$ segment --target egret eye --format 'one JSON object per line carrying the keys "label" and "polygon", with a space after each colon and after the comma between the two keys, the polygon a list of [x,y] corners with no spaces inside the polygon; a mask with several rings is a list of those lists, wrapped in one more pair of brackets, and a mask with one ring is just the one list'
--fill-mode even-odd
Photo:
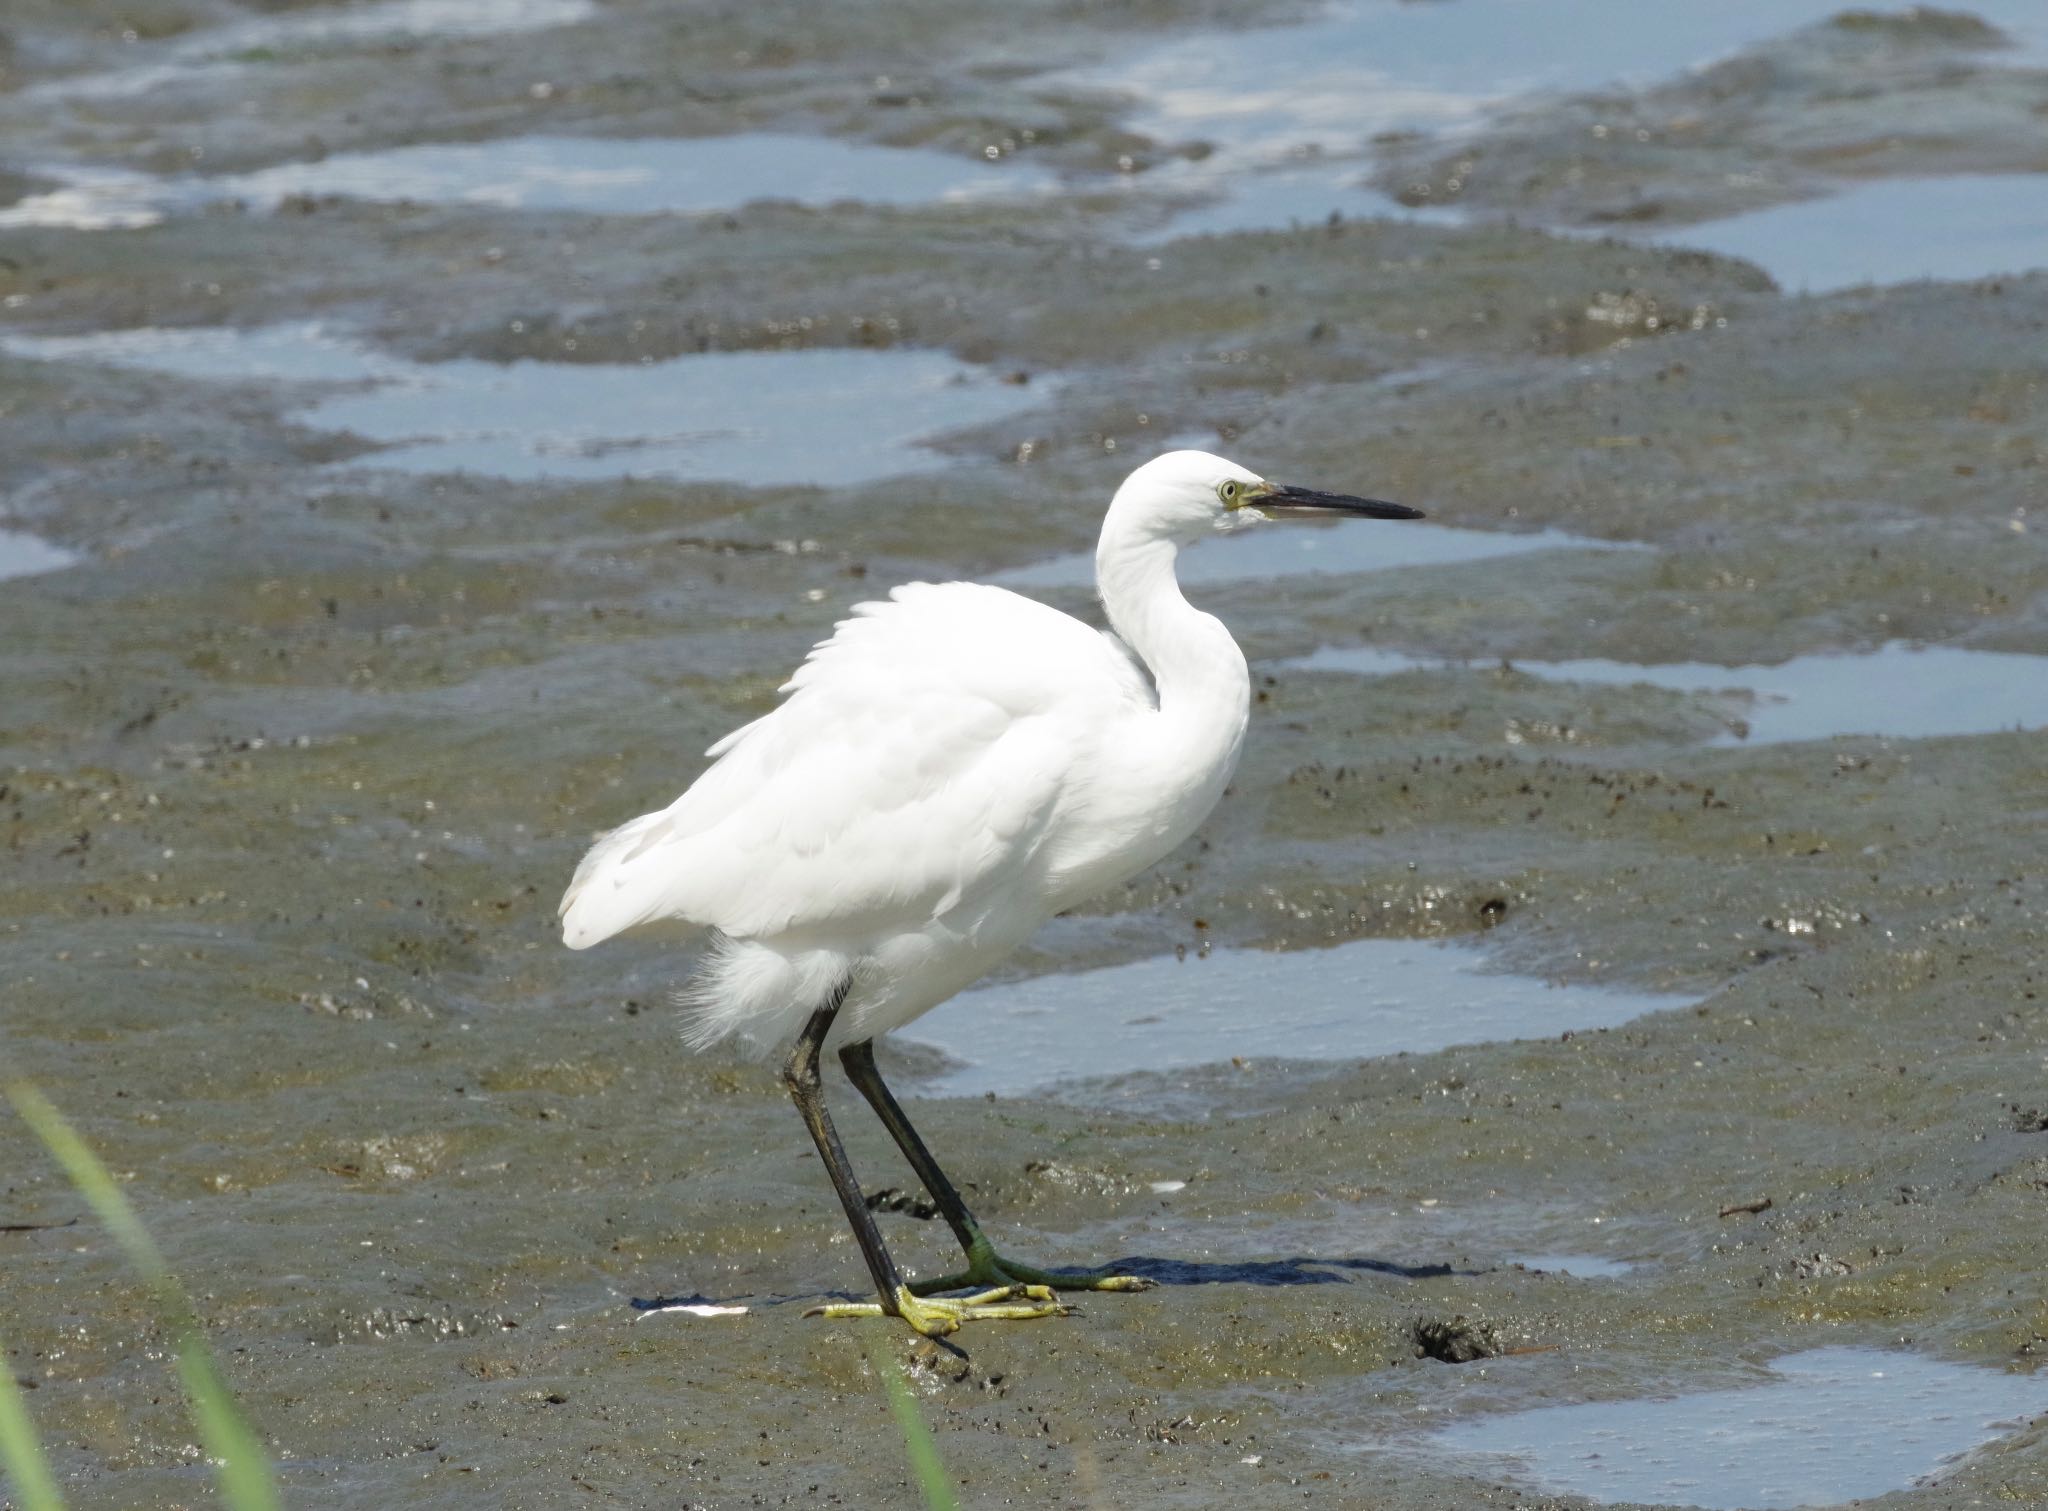
{"label": "egret eye", "polygon": [[1233,506],[1237,503],[1241,491],[1239,483],[1234,480],[1229,480],[1222,483],[1219,488],[1220,497],[1226,506]]}

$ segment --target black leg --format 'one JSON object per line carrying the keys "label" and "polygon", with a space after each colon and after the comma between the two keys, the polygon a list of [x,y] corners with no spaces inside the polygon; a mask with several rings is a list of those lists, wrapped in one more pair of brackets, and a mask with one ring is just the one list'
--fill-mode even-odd
{"label": "black leg", "polygon": [[1001,1257],[931,1154],[874,1063],[874,1040],[865,1039],[840,1049],[840,1065],[846,1066],[846,1077],[866,1099],[913,1169],[967,1256],[967,1268],[941,1280],[921,1280],[910,1289],[922,1296],[977,1286],[1040,1286],[1054,1290],[1151,1290],[1151,1283],[1142,1276],[1119,1276],[1104,1269],[1059,1273]]}
{"label": "black leg", "polygon": [[976,1295],[957,1299],[923,1299],[905,1284],[886,1247],[823,1102],[819,1068],[821,1049],[851,985],[842,982],[827,1003],[812,1014],[786,1060],[782,1076],[823,1160],[868,1265],[878,1293],[878,1303],[826,1304],[806,1314],[838,1318],[883,1315],[896,1316],[927,1337],[951,1333],[967,1320],[1020,1320],[1065,1314],[1067,1310],[1046,1287],[1005,1276]]}
{"label": "black leg", "polygon": [[818,1062],[823,1042],[850,988],[851,981],[842,982],[825,1005],[815,1011],[792,1048],[781,1075],[811,1135],[847,1215],[885,1309],[892,1311],[903,1282],[862,1193],[823,1101]]}
{"label": "black leg", "polygon": [[976,1296],[955,1300],[925,1300],[904,1284],[874,1219],[825,1105],[825,1094],[817,1076],[817,1057],[845,1000],[850,981],[843,983],[811,1017],[782,1065],[782,1080],[799,1112],[843,1206],[874,1282],[874,1302],[813,1306],[806,1316],[896,1316],[930,1338],[977,1319],[1000,1321],[1062,1314],[1067,1310],[1047,1288],[1006,1276]]}
{"label": "black leg", "polygon": [[1141,1277],[1099,1271],[1055,1273],[1002,1258],[996,1251],[881,1077],[873,1057],[871,1039],[842,1047],[840,1057],[849,1079],[867,1100],[908,1161],[957,1238],[966,1257],[968,1266],[958,1273],[912,1285],[913,1292],[922,1295],[972,1287],[1032,1286],[1052,1289],[1122,1291],[1148,1289],[1153,1282]]}
{"label": "black leg", "polygon": [[850,1081],[863,1095],[907,1159],[964,1250],[972,1254],[978,1242],[984,1242],[979,1225],[881,1077],[874,1059],[872,1039],[842,1047],[839,1057]]}

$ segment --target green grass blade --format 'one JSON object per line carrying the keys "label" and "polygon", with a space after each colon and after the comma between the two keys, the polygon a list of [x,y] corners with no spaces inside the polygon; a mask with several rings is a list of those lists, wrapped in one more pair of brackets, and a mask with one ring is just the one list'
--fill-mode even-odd
{"label": "green grass blade", "polygon": [[0,1346],[0,1467],[21,1511],[63,1511],[63,1504],[51,1475],[11,1368],[6,1367],[4,1346]]}
{"label": "green grass blade", "polygon": [[884,1355],[878,1358],[878,1367],[888,1391],[890,1403],[926,1506],[932,1511],[959,1511],[959,1503],[930,1431],[894,1358]]}
{"label": "green grass blade", "polygon": [[6,1091],[17,1112],[57,1160],[72,1183],[124,1251],[130,1263],[155,1290],[177,1290],[161,1254],[108,1171],[46,1097],[30,1085],[15,1082]]}
{"label": "green grass blade", "polygon": [[170,1272],[154,1242],[104,1166],[48,1100],[27,1084],[17,1083],[6,1089],[16,1110],[44,1144],[153,1292],[161,1324],[171,1337],[194,1420],[225,1500],[234,1511],[277,1511],[279,1504],[267,1457],[215,1367],[189,1300]]}
{"label": "green grass blade", "polygon": [[237,1407],[231,1392],[219,1375],[203,1342],[195,1331],[178,1343],[178,1366],[206,1451],[216,1466],[216,1480],[231,1511],[277,1511],[279,1502],[266,1453]]}

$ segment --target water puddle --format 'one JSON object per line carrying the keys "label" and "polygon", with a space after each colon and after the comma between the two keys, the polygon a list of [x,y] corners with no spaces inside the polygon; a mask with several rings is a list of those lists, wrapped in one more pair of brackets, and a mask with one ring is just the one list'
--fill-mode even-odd
{"label": "water puddle", "polygon": [[1241,1058],[1343,1061],[1619,1025],[1644,1014],[1689,1004],[1690,997],[1600,987],[1554,986],[1534,978],[1493,972],[1477,950],[1427,941],[1366,939],[1324,949],[1277,952],[1243,949],[1216,950],[1207,957],[1164,957],[1084,972],[1042,976],[971,991],[919,1018],[901,1037],[942,1050],[950,1063],[919,1088],[931,1095],[1023,1095],[1069,1081],[1228,1063]]}
{"label": "water puddle", "polygon": [[[1889,285],[1921,279],[1960,281],[2019,274],[2048,266],[2048,172],[1873,180],[1818,198],[1668,230],[1560,227],[1557,234],[1603,238],[1626,237],[1644,244],[1708,252],[1749,261],[1789,292],[1825,293],[1865,285]],[[1351,159],[1235,176],[1216,196],[1131,239],[1147,246],[1190,236],[1320,225],[1333,217],[1397,221],[1451,227],[1477,225],[1486,217],[1457,207],[1407,207],[1386,196],[1364,181],[1365,162]]]}
{"label": "water puddle", "polygon": [[1829,1347],[1779,1358],[1768,1368],[1772,1378],[1755,1386],[1664,1398],[1551,1407],[1459,1423],[1433,1436],[1432,1448],[1506,1459],[1513,1477],[1552,1493],[1580,1495],[1596,1500],[1704,1507],[1714,1511],[1775,1511],[1779,1508],[1830,1506],[1904,1490],[1952,1467],[1964,1454],[2007,1433],[2029,1416],[2048,1411],[2048,1380],[1863,1347]]}
{"label": "water puddle", "polygon": [[708,353],[643,364],[410,362],[313,323],[246,330],[226,328],[143,329],[64,337],[0,336],[0,349],[31,358],[102,363],[199,379],[330,384],[287,413],[295,424],[362,437],[386,448],[354,463],[417,472],[469,472],[498,477],[580,479],[632,476],[731,480],[754,485],[847,484],[942,467],[950,460],[922,443],[939,432],[997,420],[1041,401],[1048,385],[1018,386],[940,353],[907,349]]}
{"label": "water puddle", "polygon": [[1632,1272],[1636,1267],[1629,1263],[1596,1256],[1579,1254],[1530,1254],[1509,1256],[1506,1262],[1530,1270],[1590,1279],[1618,1278]]}
{"label": "water puddle", "polygon": [[29,534],[0,526],[0,580],[42,574],[62,570],[75,564],[81,559],[78,554]]}
{"label": "water puddle", "polygon": [[416,39],[501,35],[565,26],[598,14],[594,0],[384,0],[380,3],[319,6],[292,13],[257,16],[160,43],[136,45],[144,60],[126,67],[40,83],[28,92],[29,99],[102,99],[135,97],[172,83],[215,83],[252,65],[268,65],[344,49]]}
{"label": "water puddle", "polygon": [[[1465,529],[1422,522],[1317,524],[1291,521],[1270,523],[1200,541],[1179,554],[1178,580],[1190,586],[1319,574],[1344,574],[1465,563],[1548,550],[1643,550],[1640,544],[1582,537],[1555,530],[1511,533]],[[992,580],[1009,587],[1085,587],[1094,583],[1094,558],[1092,548],[999,573]]]}
{"label": "water puddle", "polygon": [[1370,161],[1349,156],[1332,161],[1313,154],[1299,166],[1245,171],[1221,180],[1203,165],[1161,171],[1153,178],[1153,188],[1187,185],[1202,201],[1131,239],[1133,245],[1156,245],[1187,237],[1324,225],[1333,220],[1388,220],[1453,227],[1469,225],[1473,218],[1460,208],[1437,206],[1410,207],[1394,200],[1369,183]]}
{"label": "water puddle", "polygon": [[0,225],[130,230],[155,224],[172,214],[232,200],[266,211],[295,196],[338,196],[365,200],[474,205],[506,210],[645,215],[706,213],[769,201],[821,206],[847,201],[893,206],[953,203],[1047,192],[1058,184],[1052,174],[1028,165],[989,162],[929,149],[890,147],[825,137],[744,133],[700,138],[519,137],[487,142],[429,143],[287,163],[240,175],[159,177],[120,170],[64,167],[36,169],[60,185],[0,210]]}
{"label": "water puddle", "polygon": [[125,170],[84,166],[63,166],[34,170],[37,177],[58,181],[55,188],[29,193],[0,209],[0,228],[35,228],[97,231],[147,228],[160,222],[165,214],[165,180]]}
{"label": "water puddle", "polygon": [[826,137],[745,133],[718,137],[629,139],[536,136],[477,143],[425,143],[380,152],[341,154],[209,181],[213,197],[243,199],[268,207],[294,195],[336,195],[363,199],[475,204],[507,209],[623,214],[691,213],[727,209],[762,200],[821,206],[844,201],[899,206],[991,198],[1046,191],[1057,183],[1051,175],[1028,165],[996,163],[928,149],[890,147]]}
{"label": "water puddle", "polygon": [[[1892,642],[1868,653],[1799,656],[1778,665],[1729,667],[1700,663],[1642,665],[1603,659],[1512,662],[1513,670],[1545,680],[1615,686],[1647,685],[1690,693],[1727,695],[1739,724],[1712,742],[1720,745],[1795,742],[1851,734],[1907,738],[1967,735],[2048,726],[2048,657]],[[1336,670],[1373,677],[1436,668],[1472,669],[1469,663],[1438,662],[1373,647],[1324,650],[1286,664],[1299,670]]]}
{"label": "water puddle", "polygon": [[[1460,0],[1455,4],[1416,4],[1406,0],[1349,0],[1305,24],[1204,32],[1175,39],[1118,64],[1058,76],[1058,82],[1128,94],[1136,99],[1135,128],[1163,141],[1199,139],[1273,164],[1286,153],[1314,146],[1333,153],[1361,151],[1386,133],[1441,131],[1475,123],[1490,109],[1516,96],[1654,83],[1838,13],[1841,0],[1680,0],[1648,7],[1635,0],[1575,0],[1563,7],[1522,0]],[[2022,44],[2001,61],[2033,61],[2048,53],[2048,12],[2035,0],[1983,0],[1966,8]]]}
{"label": "water puddle", "polygon": [[[1652,85],[1839,13],[1840,0],[1696,0],[1646,7],[1629,0],[1573,0],[1561,25],[1557,7],[1510,0],[1415,5],[1407,0],[1351,0],[1305,24],[1184,36],[1122,63],[1061,77],[1083,87],[1114,90],[1135,98],[1134,127],[1166,143],[1200,139],[1218,149],[1198,163],[1166,163],[1140,182],[1149,188],[1203,199],[1137,239],[1149,244],[1184,236],[1322,223],[1331,216],[1459,224],[1456,211],[1409,209],[1365,186],[1373,141],[1392,134],[1457,134],[1526,97]],[[1863,183],[1829,199],[1769,209],[1653,239],[1728,254],[1762,265],[1785,288],[1815,291],[1928,277],[1962,279],[2021,271],[2048,264],[2048,175],[1970,175]],[[2035,0],[1988,0],[1965,8],[2009,35],[2018,46],[1994,56],[2000,64],[2038,64],[2048,57],[2048,11]]]}
{"label": "water puddle", "polygon": [[1935,178],[1900,178],[1864,182],[1826,198],[1777,206],[1657,235],[1657,242],[1736,257],[1760,266],[1786,291],[1820,293],[1867,284],[1882,285],[1925,279],[1960,281],[2023,272],[2048,266],[2048,174],[1980,174]]}

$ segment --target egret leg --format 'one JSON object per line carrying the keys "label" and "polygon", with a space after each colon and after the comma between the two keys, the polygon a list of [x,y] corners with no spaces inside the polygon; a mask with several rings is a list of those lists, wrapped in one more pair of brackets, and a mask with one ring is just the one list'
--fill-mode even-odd
{"label": "egret leg", "polygon": [[967,1258],[967,1269],[939,1279],[914,1283],[910,1289],[921,1295],[961,1289],[1012,1286],[1058,1290],[1131,1291],[1151,1288],[1155,1282],[1143,1277],[1100,1271],[1065,1273],[1048,1271],[1004,1258],[999,1255],[881,1077],[873,1056],[871,1039],[842,1047],[839,1057],[851,1082],[863,1095],[903,1153],[960,1244]]}
{"label": "egret leg", "polygon": [[1062,1314],[1068,1311],[1045,1286],[1005,1279],[962,1298],[926,1298],[916,1295],[903,1279],[883,1241],[823,1101],[818,1059],[823,1043],[851,985],[843,982],[824,1006],[814,1012],[790,1053],[781,1074],[833,1183],[875,1283],[879,1300],[875,1303],[834,1303],[813,1308],[805,1314],[830,1317],[897,1316],[926,1337],[952,1333],[966,1320],[1025,1319]]}

